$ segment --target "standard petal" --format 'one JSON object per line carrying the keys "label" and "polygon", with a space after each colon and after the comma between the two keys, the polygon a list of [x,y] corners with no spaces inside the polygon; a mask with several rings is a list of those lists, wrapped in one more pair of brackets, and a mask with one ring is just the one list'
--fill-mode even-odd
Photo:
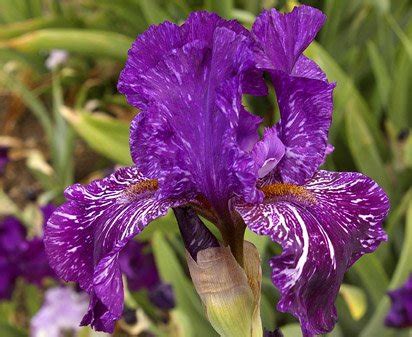
{"label": "standard petal", "polygon": [[[131,146],[133,159],[145,175],[158,178],[165,195],[178,197],[192,192],[191,198],[202,194],[215,209],[226,208],[228,200],[235,195],[241,195],[248,201],[259,199],[260,195],[255,187],[257,175],[251,155],[241,148],[250,146],[250,140],[257,136],[257,124],[254,120],[255,129],[245,127],[239,117],[246,113],[241,104],[242,87],[241,80],[243,73],[249,69],[254,56],[250,48],[252,41],[246,37],[226,28],[215,29],[212,47],[198,40],[174,51],[151,71],[147,72],[145,86],[157,103],[137,116],[131,127]],[[248,141],[244,143],[238,139],[240,134]]]}
{"label": "standard petal", "polygon": [[277,126],[279,137],[285,146],[285,155],[274,173],[278,177],[285,182],[302,184],[312,177],[315,172],[324,161],[327,142],[328,132],[331,122],[333,108],[332,97],[334,84],[329,84],[324,73],[316,63],[301,54],[312,41],[324,23],[326,18],[320,10],[306,6],[298,6],[291,13],[282,14],[273,9],[262,13],[257,19],[253,27],[253,32],[260,43],[261,52],[256,54],[259,67],[269,72],[276,92],[281,118]]}
{"label": "standard petal", "polygon": [[281,116],[281,119],[276,126],[278,135],[285,147],[285,154],[276,169],[283,182],[302,184],[312,177],[315,172],[324,161],[328,142],[328,134],[332,119],[333,103],[332,93],[335,85],[325,82],[311,79],[291,77],[284,75],[280,75],[274,79]]}
{"label": "standard petal", "polygon": [[[134,106],[144,110],[153,99],[150,90],[146,90],[145,83],[147,80],[147,71],[156,67],[156,65],[176,49],[180,49],[186,44],[198,41],[212,47],[215,30],[221,26],[239,35],[249,36],[251,34],[244,27],[234,20],[225,20],[213,13],[209,13],[204,11],[199,11],[191,14],[183,25],[179,26],[168,21],[157,26],[153,25],[136,39],[129,51],[126,64],[120,76],[118,86],[118,90],[125,95],[129,103]],[[266,94],[266,87],[259,71],[252,68],[246,74],[242,82],[246,93],[261,95]]]}
{"label": "standard petal", "polygon": [[156,66],[159,61],[174,48],[181,47],[185,40],[185,34],[178,25],[169,22],[165,22],[157,26],[153,25],[136,39],[129,50],[126,64],[120,75],[118,85],[118,90],[125,95],[129,103],[138,108],[145,108],[149,102],[145,94],[144,89],[140,84],[141,78],[146,71]]}
{"label": "standard petal", "polygon": [[310,182],[303,186],[279,183],[264,187],[265,202],[257,205],[241,205],[236,208],[250,229],[258,234],[267,235],[282,246],[284,252],[271,260],[272,280],[281,292],[281,299],[278,305],[280,311],[289,312],[299,318],[305,337],[328,332],[333,328],[337,318],[334,303],[345,272],[361,255],[374,251],[381,241],[387,240],[381,225],[389,209],[388,199],[384,192],[375,182],[359,173],[342,173],[319,171]]}
{"label": "standard petal", "polygon": [[165,214],[170,207],[180,205],[180,201],[158,200],[157,195],[157,182],[146,178],[134,167],[118,169],[115,173],[104,179],[95,181],[85,186],[78,184],[72,186],[67,189],[65,194],[68,201],[57,209],[50,218],[45,229],[45,245],[50,263],[59,277],[65,280],[78,282],[91,296],[91,305],[83,323],[90,324],[95,328],[107,331],[113,331],[114,321],[120,317],[123,309],[123,287],[119,265],[119,253],[129,240],[144,229],[147,224],[154,219]]}
{"label": "standard petal", "polygon": [[252,30],[258,40],[260,41],[266,55],[267,59],[261,60],[261,67],[282,71],[286,73],[292,73],[294,66],[304,50],[309,46],[326,20],[326,16],[319,10],[308,6],[300,6],[294,8],[291,13],[283,14],[274,9],[264,11],[256,20],[253,26]]}

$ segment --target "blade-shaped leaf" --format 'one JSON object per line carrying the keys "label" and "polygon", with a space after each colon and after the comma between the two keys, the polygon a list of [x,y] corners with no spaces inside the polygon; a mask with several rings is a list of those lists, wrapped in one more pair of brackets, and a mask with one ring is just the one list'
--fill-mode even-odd
{"label": "blade-shaped leaf", "polygon": [[[402,252],[389,286],[389,289],[395,289],[401,286],[408,276],[411,270],[412,252],[412,202],[410,202],[408,208],[406,219],[406,224],[405,233]],[[386,328],[384,325],[384,319],[390,307],[390,302],[388,297],[386,295],[380,302],[374,314],[360,335],[360,337],[374,337],[378,336],[382,337],[399,336],[397,330]]]}
{"label": "blade-shaped leaf", "polygon": [[201,337],[208,336],[212,337],[217,335],[203,314],[202,304],[189,279],[185,274],[173,250],[162,233],[157,232],[153,235],[152,242],[153,252],[160,275],[163,281],[172,285],[175,295],[178,308],[188,316],[194,329],[193,328],[194,336]]}
{"label": "blade-shaped leaf", "polygon": [[117,163],[124,165],[132,164],[129,150],[129,124],[102,114],[93,114],[82,111],[76,112],[65,107],[62,107],[61,111],[63,115],[69,122],[73,128],[87,143],[92,149]]}
{"label": "blade-shaped leaf", "polygon": [[74,29],[55,29],[48,29],[38,30],[4,42],[0,43],[0,48],[9,48],[25,52],[37,53],[41,51],[55,49],[61,49],[90,56],[101,57],[107,57],[123,61],[127,58],[127,50],[131,47],[132,39],[121,34],[106,31]]}
{"label": "blade-shaped leaf", "polygon": [[364,292],[361,288],[354,286],[346,284],[342,284],[340,290],[340,294],[345,301],[354,320],[358,320],[362,318],[366,312],[367,308],[367,300],[366,296]]}

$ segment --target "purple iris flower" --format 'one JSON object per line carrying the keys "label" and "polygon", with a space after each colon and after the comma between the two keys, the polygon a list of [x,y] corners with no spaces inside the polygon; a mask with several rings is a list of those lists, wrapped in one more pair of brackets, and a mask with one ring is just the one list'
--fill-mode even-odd
{"label": "purple iris flower", "polygon": [[[168,22],[150,28],[136,39],[129,52],[128,60],[120,78],[118,87],[131,104],[141,110],[131,124],[130,147],[135,166],[120,169],[108,177],[85,186],[78,184],[69,187],[65,193],[67,200],[52,216],[46,228],[46,248],[52,265],[58,275],[66,280],[78,282],[91,296],[89,311],[82,322],[100,330],[113,331],[115,321],[121,316],[123,307],[123,288],[119,258],[120,250],[155,218],[165,215],[170,208],[189,206],[215,224],[241,265],[243,257],[243,237],[246,227],[258,234],[267,235],[283,247],[283,253],[271,260],[272,278],[281,293],[278,310],[294,314],[300,321],[305,337],[330,331],[336,322],[335,300],[345,272],[362,255],[373,251],[386,236],[381,226],[390,206],[383,190],[369,178],[359,173],[328,172],[318,169],[331,149],[327,140],[333,110],[332,95],[334,86],[315,63],[302,55],[325,21],[325,16],[314,8],[302,6],[285,15],[273,10],[263,12],[257,19],[251,33],[235,21],[227,21],[207,12],[193,12],[181,27]],[[276,91],[281,117],[279,123],[265,130],[263,137],[259,139],[258,129],[261,119],[248,112],[242,105],[242,94],[265,95],[267,91],[262,75],[264,71],[269,73]]]}
{"label": "purple iris flower", "polygon": [[408,279],[403,286],[393,291],[389,292],[389,295],[392,302],[392,306],[385,320],[385,325],[396,328],[403,328],[412,327],[412,273]]}
{"label": "purple iris flower", "polygon": [[77,293],[72,289],[68,287],[59,287],[48,289],[45,295],[45,300],[42,307],[32,319],[30,325],[30,337],[43,337],[45,336],[54,337],[66,336],[67,333],[71,336],[78,336],[77,332],[80,330],[79,322],[87,310],[88,304],[88,296],[84,293]]}
{"label": "purple iris flower", "polygon": [[[10,299],[15,285],[17,277],[23,277],[26,281],[40,286],[42,281],[46,277],[54,277],[55,275],[48,263],[42,238],[38,237],[27,239],[27,233],[25,228],[19,220],[13,217],[7,217],[0,222],[0,299]],[[47,221],[49,217],[55,208],[53,205],[48,205],[42,208],[44,221]]]}
{"label": "purple iris flower", "polygon": [[145,253],[143,249],[147,248],[147,244],[141,243],[133,240],[128,243],[119,256],[119,260],[121,271],[126,275],[128,287],[131,291],[137,291],[144,288],[153,288],[160,282],[153,255],[149,253]]}

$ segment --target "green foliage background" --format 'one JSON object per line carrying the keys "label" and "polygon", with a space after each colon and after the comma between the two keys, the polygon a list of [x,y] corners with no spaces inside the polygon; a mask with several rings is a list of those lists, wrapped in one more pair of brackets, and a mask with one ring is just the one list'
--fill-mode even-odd
{"label": "green foliage background", "polygon": [[[135,113],[116,91],[116,81],[133,39],[150,25],[167,20],[182,22],[191,11],[202,9],[212,10],[227,18],[235,18],[250,28],[256,15],[264,8],[275,7],[281,10],[289,10],[298,2],[266,0],[74,0],[0,0],[0,92],[5,98],[16,97],[23,102],[25,113],[34,115],[48,146],[39,153],[30,152],[25,163],[31,174],[43,187],[37,202],[61,201],[63,188],[74,181],[87,181],[88,175],[78,172],[76,149],[80,140],[88,145],[86,154],[97,153],[99,158],[85,173],[96,175],[111,164],[130,164],[128,144],[128,122]],[[381,246],[375,254],[365,256],[348,272],[337,303],[340,320],[335,330],[327,336],[350,336],[371,337],[408,336],[410,331],[397,331],[383,327],[383,320],[389,307],[387,291],[401,285],[412,270],[412,138],[410,131],[412,120],[412,3],[407,0],[327,0],[302,2],[322,9],[328,15],[328,21],[313,45],[305,53],[317,62],[326,72],[330,81],[336,81],[334,118],[329,141],[337,148],[325,165],[327,169],[342,171],[360,171],[370,176],[385,188],[391,199],[391,213],[385,224],[390,242]],[[171,332],[161,325],[149,328],[158,336],[202,337],[215,335],[205,318],[200,303],[188,277],[182,254],[183,250],[173,219],[167,216],[142,235],[144,240],[151,240],[162,278],[174,286],[178,304],[172,315],[181,332]],[[268,278],[267,259],[279,250],[263,238],[258,238],[248,232],[248,238],[259,248],[264,264],[262,312],[265,326],[271,329],[281,324],[286,337],[301,336],[294,318],[274,311],[278,295]],[[27,336],[27,325],[15,323],[16,302],[0,304],[0,336]],[[45,58],[52,49],[63,49],[71,53],[67,65],[51,73],[44,65]],[[245,104],[256,113],[265,112],[269,124],[278,111],[272,100],[258,100],[245,97]],[[41,295],[31,288],[26,288],[28,315],[32,315],[41,303]],[[140,295],[130,295],[128,305],[145,308],[147,304]],[[5,207],[7,196],[2,193],[3,213],[12,212],[22,215],[21,206]],[[0,107],[0,114],[6,114],[5,108]],[[83,330],[84,336],[92,333],[88,330]],[[52,169],[44,170],[44,163]]]}

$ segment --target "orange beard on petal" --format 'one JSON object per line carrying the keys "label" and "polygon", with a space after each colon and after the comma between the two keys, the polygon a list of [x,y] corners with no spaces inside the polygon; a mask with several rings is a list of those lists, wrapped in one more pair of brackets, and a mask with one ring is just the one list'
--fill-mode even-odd
{"label": "orange beard on petal", "polygon": [[259,189],[265,194],[265,200],[277,199],[294,200],[300,202],[313,204],[317,202],[314,194],[302,186],[292,184],[288,183],[275,183],[269,185],[263,186]]}

